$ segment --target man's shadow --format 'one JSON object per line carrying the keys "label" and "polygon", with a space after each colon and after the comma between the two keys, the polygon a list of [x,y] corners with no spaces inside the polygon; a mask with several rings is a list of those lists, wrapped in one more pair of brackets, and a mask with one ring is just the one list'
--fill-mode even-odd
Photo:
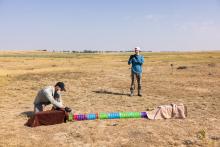
{"label": "man's shadow", "polygon": [[34,112],[32,111],[27,111],[23,112],[20,114],[29,118],[33,116],[34,114]]}
{"label": "man's shadow", "polygon": [[119,95],[124,95],[129,96],[129,94],[121,93],[115,92],[104,90],[95,90],[97,91],[93,91],[91,92],[102,94],[106,94]]}

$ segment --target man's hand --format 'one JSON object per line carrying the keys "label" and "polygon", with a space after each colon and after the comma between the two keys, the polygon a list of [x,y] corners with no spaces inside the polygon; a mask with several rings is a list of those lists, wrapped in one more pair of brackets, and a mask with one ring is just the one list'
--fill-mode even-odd
{"label": "man's hand", "polygon": [[53,106],[51,110],[60,110],[65,111],[65,108],[63,107],[60,108]]}
{"label": "man's hand", "polygon": [[72,111],[71,108],[67,107],[65,107],[65,111],[67,112],[71,112]]}
{"label": "man's hand", "polygon": [[131,55],[129,59],[130,60],[136,55]]}

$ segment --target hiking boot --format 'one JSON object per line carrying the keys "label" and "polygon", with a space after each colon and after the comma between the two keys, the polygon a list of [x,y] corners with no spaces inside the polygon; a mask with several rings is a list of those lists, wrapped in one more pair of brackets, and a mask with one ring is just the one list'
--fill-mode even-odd
{"label": "hiking boot", "polygon": [[131,97],[134,96],[134,92],[132,90],[130,94]]}
{"label": "hiking boot", "polygon": [[138,90],[138,96],[142,97],[141,90]]}

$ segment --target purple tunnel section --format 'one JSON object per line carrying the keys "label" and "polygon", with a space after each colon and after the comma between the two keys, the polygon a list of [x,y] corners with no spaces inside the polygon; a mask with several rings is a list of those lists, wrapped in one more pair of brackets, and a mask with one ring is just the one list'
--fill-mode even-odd
{"label": "purple tunnel section", "polygon": [[148,112],[141,112],[141,118],[148,118],[147,113]]}

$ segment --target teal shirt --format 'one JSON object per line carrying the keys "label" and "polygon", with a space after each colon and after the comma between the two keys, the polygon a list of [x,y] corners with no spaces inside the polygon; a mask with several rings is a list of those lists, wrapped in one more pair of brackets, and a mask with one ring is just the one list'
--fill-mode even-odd
{"label": "teal shirt", "polygon": [[141,55],[131,55],[128,61],[129,66],[131,64],[132,64],[132,68],[131,69],[133,73],[138,73],[138,74],[142,73],[142,65],[144,62],[144,57]]}

